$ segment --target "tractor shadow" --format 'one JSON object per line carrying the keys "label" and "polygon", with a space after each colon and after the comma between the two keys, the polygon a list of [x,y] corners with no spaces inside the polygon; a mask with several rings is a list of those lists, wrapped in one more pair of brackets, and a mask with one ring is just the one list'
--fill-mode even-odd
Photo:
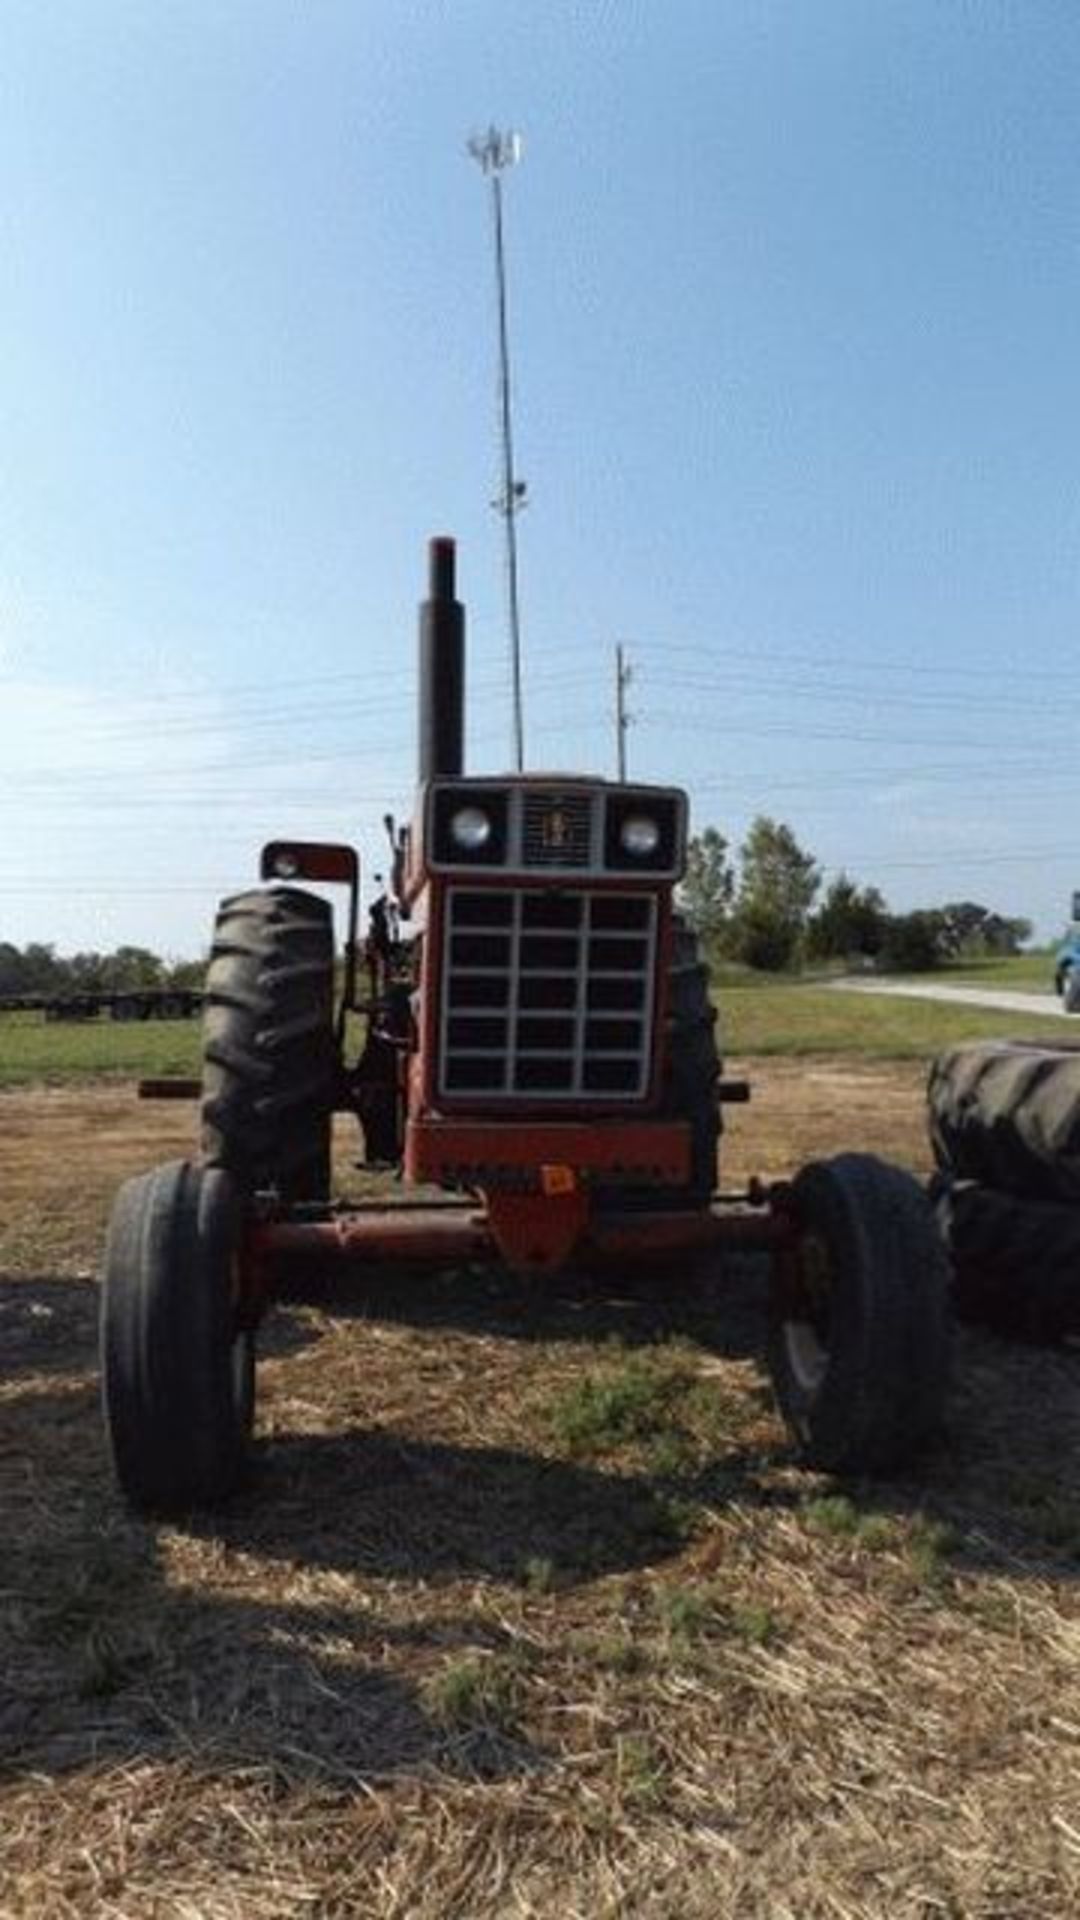
{"label": "tractor shadow", "polygon": [[[1057,1579],[1080,1576],[1080,1344],[1017,1344],[983,1328],[956,1326],[952,1385],[943,1437],[911,1470],[874,1481],[833,1483],[864,1512],[939,1518],[953,1537],[950,1565],[1012,1577],[1041,1568]],[[370,1271],[348,1283],[334,1273],[311,1291],[333,1317],[529,1342],[618,1343],[630,1350],[684,1337],[718,1360],[752,1360],[760,1370],[760,1404],[769,1401],[766,1362],[767,1264],[742,1253],[671,1283],[655,1275],[605,1276],[572,1273],[531,1286],[497,1267],[443,1274]],[[763,1449],[741,1446],[736,1436],[700,1474],[638,1482],[636,1498],[659,1494],[710,1506],[799,1507],[822,1493],[821,1477],[799,1474],[793,1448],[783,1441]],[[535,1554],[558,1566],[565,1545],[564,1577],[577,1578],[574,1528],[563,1534],[557,1496],[547,1514],[529,1478],[542,1463],[520,1454],[500,1461],[494,1484],[483,1498],[499,1511],[502,1469],[516,1461],[504,1548],[474,1536],[492,1577],[513,1577],[514,1558]],[[385,1438],[355,1432],[355,1459],[399,1479],[405,1501],[409,1471],[438,1485],[445,1462],[406,1440],[396,1463],[384,1457]],[[293,1447],[303,1470],[337,1488],[349,1471],[334,1442],[299,1438],[271,1442],[267,1471],[276,1447]],[[450,1473],[426,1553],[453,1555],[453,1538],[469,1536],[473,1522]],[[538,1537],[555,1535],[555,1550],[535,1545],[521,1526],[521,1511],[540,1513]],[[453,1525],[438,1546],[439,1527],[453,1515]],[[388,1524],[400,1524],[391,1498]],[[611,1516],[616,1536],[622,1525],[616,1510]]]}
{"label": "tractor shadow", "polygon": [[[88,1368],[96,1368],[101,1291],[94,1274],[0,1276],[0,1389],[25,1379],[83,1376]],[[260,1350],[271,1358],[298,1351],[318,1336],[300,1316],[285,1313],[269,1316],[260,1333]]]}
{"label": "tractor shadow", "polygon": [[[429,1683],[452,1662],[513,1662],[514,1639],[496,1614],[457,1593],[403,1607],[374,1580],[347,1587],[321,1577],[320,1569],[364,1558],[317,1547],[317,1533],[300,1495],[325,1497],[294,1459],[287,1474],[261,1473],[258,1486],[214,1520],[163,1528],[128,1513],[114,1488],[100,1427],[96,1384],[87,1381],[76,1377],[34,1392],[26,1381],[0,1401],[0,1490],[6,1533],[0,1676],[0,1778],[66,1774],[115,1761],[170,1763],[213,1776],[255,1768],[283,1787],[339,1783],[353,1788],[426,1772],[472,1779],[513,1778],[546,1766],[546,1755],[511,1719],[488,1712],[483,1701],[448,1722]],[[382,1551],[374,1534],[390,1524],[388,1512],[368,1513],[370,1568],[403,1570],[408,1558],[423,1577],[420,1536],[427,1507],[404,1548],[400,1534]],[[352,1486],[351,1503],[363,1512],[363,1490]],[[429,1556],[432,1567],[448,1558],[445,1546]],[[457,1557],[468,1567],[474,1558],[465,1545]]]}
{"label": "tractor shadow", "polygon": [[1055,1579],[1080,1579],[1080,1346],[1074,1343],[1043,1346],[1013,1343],[995,1333],[971,1327],[957,1329],[953,1387],[944,1444],[928,1462],[918,1491],[922,1508],[939,1514],[956,1531],[955,1565],[1016,1575],[1038,1568]]}
{"label": "tractor shadow", "polygon": [[511,1448],[421,1441],[398,1431],[351,1427],[330,1434],[276,1435],[256,1447],[250,1485],[205,1527],[229,1549],[304,1562],[304,1566],[397,1581],[526,1583],[532,1566],[543,1565],[552,1584],[563,1590],[608,1574],[650,1566],[678,1552],[684,1539],[665,1489],[645,1476],[604,1470]]}
{"label": "tractor shadow", "polygon": [[0,1386],[23,1376],[48,1376],[70,1374],[93,1364],[100,1292],[89,1278],[36,1275],[16,1278],[0,1277]]}
{"label": "tractor shadow", "polygon": [[[602,1576],[661,1566],[683,1550],[676,1496],[725,1505],[801,1507],[821,1486],[788,1471],[780,1488],[761,1469],[792,1462],[731,1449],[708,1470],[675,1482],[645,1473],[607,1471],[510,1447],[448,1444],[360,1425],[317,1434],[275,1433],[256,1444],[252,1479],[222,1511],[163,1528],[127,1514],[115,1490],[102,1435],[95,1370],[96,1290],[85,1282],[46,1278],[0,1284],[6,1366],[0,1394],[0,1503],[5,1515],[4,1599],[0,1619],[0,1773],[60,1775],[118,1760],[172,1761],[215,1778],[253,1767],[284,1786],[337,1783],[353,1788],[426,1772],[457,1778],[512,1779],[546,1767],[548,1754],[518,1726],[477,1710],[449,1725],[431,1683],[458,1664],[514,1663],[513,1592],[530,1593],[532,1569],[545,1568],[545,1607]],[[863,1510],[933,1515],[955,1529],[948,1566],[1017,1580],[1075,1580],[1080,1570],[1080,1357],[1072,1350],[1015,1349],[985,1334],[963,1334],[948,1441],[917,1476],[852,1490]],[[303,1316],[279,1315],[274,1339],[281,1353],[314,1337]],[[574,1292],[547,1300],[551,1325],[583,1330]],[[473,1308],[485,1324],[502,1325],[506,1303],[481,1296]]]}
{"label": "tractor shadow", "polygon": [[699,1255],[668,1266],[565,1270],[543,1279],[523,1278],[496,1263],[440,1270],[402,1263],[344,1270],[340,1267],[317,1268],[283,1279],[278,1297],[287,1305],[317,1305],[336,1318],[366,1320],[434,1332],[442,1331],[536,1344],[616,1342],[631,1348],[687,1337],[717,1357],[743,1358],[764,1353],[769,1262],[761,1256],[738,1252],[725,1257]]}

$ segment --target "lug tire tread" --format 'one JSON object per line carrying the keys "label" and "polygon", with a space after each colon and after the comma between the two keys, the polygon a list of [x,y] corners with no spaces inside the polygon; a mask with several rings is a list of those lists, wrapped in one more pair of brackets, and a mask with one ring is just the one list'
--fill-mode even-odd
{"label": "lug tire tread", "polygon": [[297,889],[278,888],[231,896],[219,910],[206,984],[201,1142],[205,1163],[229,1168],[246,1187],[273,1185],[287,1198],[324,1198],[329,1182],[330,1129],[336,1072],[333,1026],[333,932],[330,906],[320,898]]}

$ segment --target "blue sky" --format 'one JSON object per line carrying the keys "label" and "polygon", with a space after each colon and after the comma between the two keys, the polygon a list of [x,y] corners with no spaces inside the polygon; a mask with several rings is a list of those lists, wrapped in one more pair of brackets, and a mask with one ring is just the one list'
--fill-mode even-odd
{"label": "blue sky", "polygon": [[415,612],[429,533],[455,532],[470,623],[470,757],[477,772],[508,764],[511,745],[500,539],[489,205],[465,138],[491,121],[523,131],[526,153],[506,192],[518,458],[531,498],[520,526],[529,762],[612,771],[614,643],[633,663],[631,774],[688,784],[696,817],[738,840],[757,811],[785,818],[830,873],[843,866],[902,907],[968,896],[1058,931],[1080,874],[1074,806],[1080,685],[1077,536],[1080,14],[1070,0],[729,0],[539,6],[320,0],[5,0],[0,78],[0,797],[0,939],[53,938],[63,950],[135,939],[178,954],[201,948],[217,896],[253,880],[258,844],[277,831],[353,838],[377,865],[384,808],[409,809],[413,773]]}

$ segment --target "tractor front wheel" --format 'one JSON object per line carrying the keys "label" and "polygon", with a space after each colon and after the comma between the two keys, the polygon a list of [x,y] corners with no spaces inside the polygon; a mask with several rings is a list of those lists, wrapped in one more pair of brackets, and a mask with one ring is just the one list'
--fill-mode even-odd
{"label": "tractor front wheel", "polygon": [[228,1173],[176,1161],[125,1182],[114,1203],[106,1250],[101,1319],[102,1386],[107,1430],[117,1478],[127,1498],[138,1510],[174,1514],[218,1499],[228,1492],[240,1474],[253,1421],[255,1336],[243,1313],[237,1280],[243,1208],[237,1188]]}
{"label": "tractor front wheel", "polygon": [[867,1155],[849,1154],[806,1166],[794,1180],[790,1195],[793,1235],[775,1264],[770,1322],[770,1364],[779,1407],[808,1465],[839,1474],[882,1473],[900,1465],[929,1441],[939,1427],[949,1372],[948,1265],[930,1205],[918,1183],[906,1172]]}

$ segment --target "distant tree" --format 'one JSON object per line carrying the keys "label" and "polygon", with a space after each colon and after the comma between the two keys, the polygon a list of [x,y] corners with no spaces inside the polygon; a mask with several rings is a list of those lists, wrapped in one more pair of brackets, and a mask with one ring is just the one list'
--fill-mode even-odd
{"label": "distant tree", "polygon": [[944,924],[944,944],[949,955],[955,957],[974,957],[1015,953],[1032,932],[1031,923],[1021,918],[1006,917],[978,903],[964,901],[948,903],[940,909]]}
{"label": "distant tree", "polygon": [[989,910],[977,903],[969,901],[949,902],[939,909],[942,922],[942,941],[946,952],[951,955],[981,951],[981,931]]}
{"label": "distant tree", "polygon": [[22,953],[11,942],[0,942],[0,994],[13,995],[24,991],[25,968]]}
{"label": "distant tree", "polygon": [[988,952],[998,955],[1015,955],[1032,939],[1034,929],[1031,921],[1021,916],[1007,917],[991,914],[983,931]]}
{"label": "distant tree", "polygon": [[947,930],[944,916],[940,909],[924,909],[890,917],[887,924],[886,937],[881,957],[886,966],[897,971],[928,971],[940,965],[948,958]]}
{"label": "distant tree", "polygon": [[726,838],[712,825],[689,839],[685,876],[678,890],[678,904],[688,921],[704,942],[715,943],[723,934],[729,920],[735,889],[735,877]]}
{"label": "distant tree", "polygon": [[108,957],[94,951],[79,951],[61,964],[66,968],[69,984],[78,992],[99,992],[105,989],[108,983]]}
{"label": "distant tree", "polygon": [[830,885],[818,910],[810,917],[807,927],[807,951],[815,957],[826,958],[856,955],[877,956],[885,944],[888,919],[886,904],[879,890],[871,886],[861,890],[846,873],[841,873]]}
{"label": "distant tree", "polygon": [[48,993],[62,989],[66,976],[63,962],[59,961],[52,944],[34,942],[27,945],[22,952],[22,984],[16,991],[35,993]]}
{"label": "distant tree", "polygon": [[733,956],[754,969],[769,972],[782,972],[794,964],[798,947],[798,931],[768,906],[752,902],[745,902],[739,906],[733,918],[730,947]]}
{"label": "distant tree", "polygon": [[111,991],[128,991],[158,987],[163,984],[164,970],[160,958],[145,948],[132,945],[121,945],[107,959],[105,965],[105,983]]}
{"label": "distant tree", "polygon": [[201,990],[204,984],[207,965],[207,959],[174,961],[166,965],[165,984],[170,987],[187,990]]}
{"label": "distant tree", "polygon": [[740,877],[732,924],[734,952],[749,965],[775,971],[791,965],[800,947],[811,908],[820,884],[820,871],[813,857],[801,848],[789,826],[759,815],[752,823],[740,852]]}
{"label": "distant tree", "polygon": [[21,950],[11,942],[0,941],[0,995],[124,992],[174,985],[185,988],[202,988],[206,967],[206,959],[166,963],[150,950],[136,945],[122,945],[107,955],[93,950],[79,951],[68,957],[58,956],[51,944],[31,943]]}

